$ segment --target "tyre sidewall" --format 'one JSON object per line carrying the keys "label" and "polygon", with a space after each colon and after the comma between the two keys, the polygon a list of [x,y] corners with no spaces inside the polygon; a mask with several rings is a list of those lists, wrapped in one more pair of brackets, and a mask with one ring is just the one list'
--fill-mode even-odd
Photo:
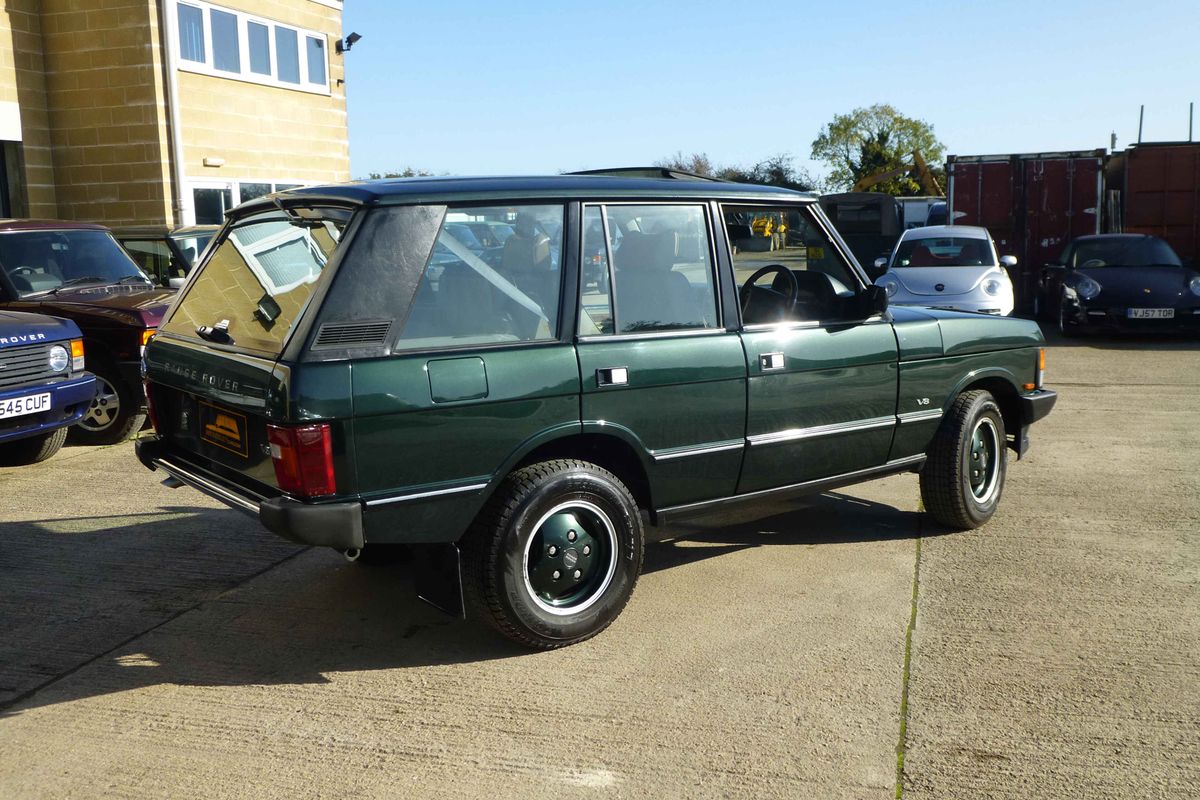
{"label": "tyre sidewall", "polygon": [[[504,541],[495,565],[495,583],[499,600],[512,620],[535,636],[549,640],[566,641],[587,637],[606,627],[621,611],[632,593],[640,571],[643,542],[641,524],[636,509],[624,488],[601,475],[582,469],[574,468],[549,477],[531,490],[522,498],[503,531]],[[557,505],[573,500],[584,501],[595,505],[610,519],[616,532],[617,546],[616,566],[611,581],[598,600],[578,614],[562,616],[549,613],[535,603],[525,586],[524,565],[526,546],[536,532],[534,527],[543,516]]]}
{"label": "tyre sidewall", "polygon": [[[999,407],[990,394],[979,396],[972,405],[968,423],[963,430],[959,444],[959,489],[968,516],[979,526],[991,518],[1000,502],[1006,480],[1007,458],[1006,434],[1003,420]],[[994,426],[997,434],[998,470],[996,489],[986,502],[980,502],[972,491],[970,482],[971,464],[971,439],[976,426],[983,417],[989,418]]]}

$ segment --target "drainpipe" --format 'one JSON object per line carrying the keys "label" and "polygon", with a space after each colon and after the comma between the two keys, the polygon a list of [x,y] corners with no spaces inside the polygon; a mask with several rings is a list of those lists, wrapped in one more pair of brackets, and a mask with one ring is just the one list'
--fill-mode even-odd
{"label": "drainpipe", "polygon": [[171,158],[174,175],[173,208],[176,226],[194,223],[194,207],[191,193],[187,191],[182,138],[178,78],[178,30],[175,0],[162,0],[160,5],[163,36],[165,41],[167,79],[165,83],[167,94],[168,125],[170,130]]}

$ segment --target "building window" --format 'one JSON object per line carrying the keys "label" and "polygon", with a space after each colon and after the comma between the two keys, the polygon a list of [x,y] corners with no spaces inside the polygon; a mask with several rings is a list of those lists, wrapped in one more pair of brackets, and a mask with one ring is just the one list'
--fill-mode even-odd
{"label": "building window", "polygon": [[299,50],[296,31],[282,26],[275,26],[275,40],[279,80],[290,83],[300,84]]}
{"label": "building window", "polygon": [[203,18],[202,9],[179,3],[178,8],[179,38],[180,42],[180,57],[185,60],[200,63],[205,63],[205,50]]}
{"label": "building window", "polygon": [[324,39],[308,36],[306,40],[308,73],[308,80],[310,84],[325,85],[326,81],[324,46]]}
{"label": "building window", "polygon": [[205,0],[177,0],[179,68],[188,71],[323,94],[329,94],[329,74],[326,38],[323,34],[213,5]]}
{"label": "building window", "polygon": [[252,73],[269,77],[272,71],[269,29],[265,24],[247,21],[247,36],[249,55],[249,66]]}
{"label": "building window", "polygon": [[238,20],[236,14],[210,9],[210,23],[212,32],[213,54],[213,64],[216,69],[237,73],[241,73],[240,52],[238,29]]}
{"label": "building window", "polygon": [[185,220],[185,224],[222,224],[226,211],[240,204],[272,193],[300,187],[304,184],[292,182],[254,181],[240,181],[219,182],[196,180],[191,186],[193,205],[193,219]]}

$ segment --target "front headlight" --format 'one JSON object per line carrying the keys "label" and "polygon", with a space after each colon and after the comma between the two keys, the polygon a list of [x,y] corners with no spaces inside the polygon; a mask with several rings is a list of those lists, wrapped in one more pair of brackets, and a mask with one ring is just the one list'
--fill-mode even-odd
{"label": "front headlight", "polygon": [[1083,277],[1076,286],[1076,292],[1081,299],[1086,300],[1090,300],[1096,297],[1101,292],[1102,286],[1095,280],[1088,277]]}
{"label": "front headlight", "polygon": [[1000,280],[995,278],[991,278],[983,282],[983,290],[987,295],[994,296],[999,295],[1003,286],[1003,282]]}
{"label": "front headlight", "polygon": [[1196,276],[1198,277],[1194,277],[1190,280],[1188,285],[1191,292],[1195,295],[1200,296],[1200,276]]}
{"label": "front headlight", "polygon": [[62,372],[67,368],[71,360],[70,356],[66,348],[60,345],[55,345],[50,348],[49,355],[49,367],[54,372]]}
{"label": "front headlight", "polygon": [[878,285],[882,286],[885,290],[887,295],[889,298],[895,295],[899,288],[899,282],[893,278],[886,278],[881,280]]}

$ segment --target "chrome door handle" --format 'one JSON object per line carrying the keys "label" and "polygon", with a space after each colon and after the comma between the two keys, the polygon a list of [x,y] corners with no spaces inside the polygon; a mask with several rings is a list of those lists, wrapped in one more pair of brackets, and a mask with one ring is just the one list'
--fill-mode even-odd
{"label": "chrome door handle", "polygon": [[780,352],[774,353],[759,354],[759,360],[760,368],[762,371],[784,369],[785,365],[785,358],[784,354]]}
{"label": "chrome door handle", "polygon": [[628,384],[628,368],[624,367],[614,367],[610,368],[596,369],[596,377],[598,386],[603,386],[624,385]]}

